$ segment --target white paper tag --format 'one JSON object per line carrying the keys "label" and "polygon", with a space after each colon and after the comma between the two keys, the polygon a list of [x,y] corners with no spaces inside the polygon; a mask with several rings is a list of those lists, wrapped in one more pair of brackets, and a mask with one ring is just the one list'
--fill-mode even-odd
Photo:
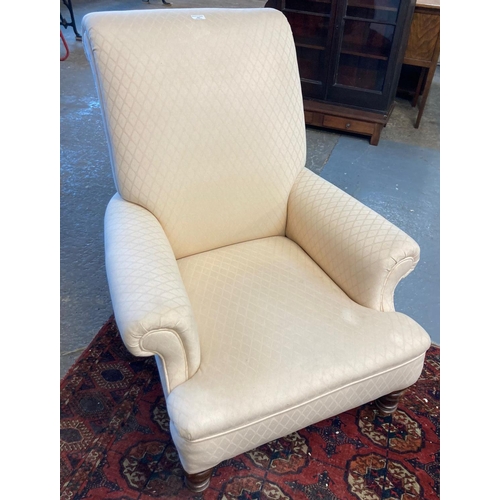
{"label": "white paper tag", "polygon": [[203,15],[191,15],[191,18],[197,20],[205,20],[205,16]]}

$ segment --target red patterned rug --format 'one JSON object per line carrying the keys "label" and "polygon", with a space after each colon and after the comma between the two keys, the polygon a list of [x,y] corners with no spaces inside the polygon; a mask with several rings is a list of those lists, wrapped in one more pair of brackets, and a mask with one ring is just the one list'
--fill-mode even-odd
{"label": "red patterned rug", "polygon": [[396,413],[391,417],[382,418],[376,414],[372,405],[368,404],[323,421],[220,464],[215,469],[209,489],[200,495],[193,495],[183,485],[181,467],[169,433],[168,417],[154,358],[137,358],[126,352],[112,317],[61,382],[61,499],[145,500],[163,498],[235,499],[410,500],[439,498],[439,347],[432,346],[428,353],[421,378],[405,395]]}

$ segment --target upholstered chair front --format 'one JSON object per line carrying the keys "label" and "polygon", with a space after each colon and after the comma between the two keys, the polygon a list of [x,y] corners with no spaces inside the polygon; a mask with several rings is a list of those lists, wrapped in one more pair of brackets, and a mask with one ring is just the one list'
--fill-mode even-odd
{"label": "upholstered chair front", "polygon": [[416,242],[384,218],[304,167],[306,155],[305,126],[295,48],[287,19],[274,9],[174,9],[92,13],[83,18],[84,46],[92,68],[101,104],[117,194],[110,200],[105,217],[106,268],[116,321],[125,346],[136,356],[155,356],[167,403],[171,433],[190,488],[200,492],[208,486],[212,469],[220,462],[326,418],[376,399],[381,413],[394,412],[400,392],[418,380],[431,339],[413,319],[394,311],[394,288],[417,264],[420,250]]}

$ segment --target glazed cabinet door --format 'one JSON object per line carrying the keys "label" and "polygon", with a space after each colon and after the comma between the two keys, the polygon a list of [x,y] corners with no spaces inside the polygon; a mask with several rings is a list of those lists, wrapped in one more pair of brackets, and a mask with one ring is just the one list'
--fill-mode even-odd
{"label": "glazed cabinet door", "polygon": [[401,67],[403,54],[402,45],[406,45],[406,40],[402,39],[405,34],[405,27],[409,22],[416,0],[341,0],[338,5],[336,17],[332,59],[327,87],[327,101],[374,110],[386,111],[394,98],[399,72]]}
{"label": "glazed cabinet door", "polygon": [[302,90],[304,98],[325,99],[327,91],[327,83],[332,54],[331,47],[333,36],[333,29],[337,4],[337,0],[276,0],[267,4],[282,11],[290,23],[296,47],[301,79]]}

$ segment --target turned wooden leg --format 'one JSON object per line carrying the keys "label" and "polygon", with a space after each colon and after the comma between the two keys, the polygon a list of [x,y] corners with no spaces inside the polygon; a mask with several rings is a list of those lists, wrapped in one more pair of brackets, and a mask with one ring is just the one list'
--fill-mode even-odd
{"label": "turned wooden leg", "polygon": [[209,485],[212,473],[214,468],[213,467],[205,471],[199,473],[191,474],[185,472],[185,484],[187,488],[191,491],[198,493],[203,491],[207,489]]}
{"label": "turned wooden leg", "polygon": [[382,416],[387,416],[393,414],[396,410],[399,402],[402,396],[405,391],[405,389],[393,392],[387,395],[381,397],[374,402],[376,406]]}

